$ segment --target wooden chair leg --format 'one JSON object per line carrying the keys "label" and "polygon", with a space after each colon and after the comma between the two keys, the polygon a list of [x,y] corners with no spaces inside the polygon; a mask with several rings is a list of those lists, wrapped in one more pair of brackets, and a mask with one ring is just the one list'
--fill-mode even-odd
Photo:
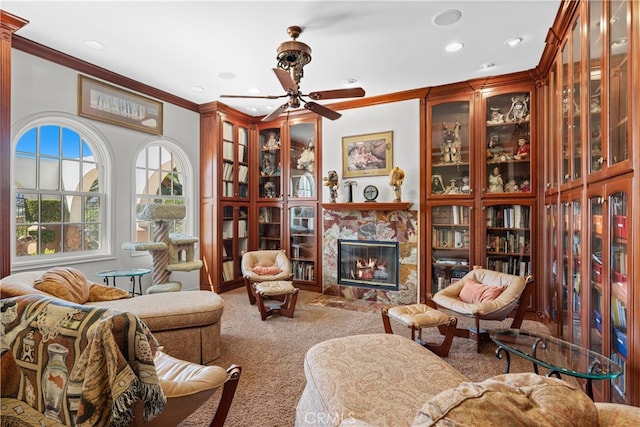
{"label": "wooden chair leg", "polygon": [[389,334],[393,334],[392,328],[389,317],[387,308],[382,308],[381,311],[382,320],[385,333]]}
{"label": "wooden chair leg", "polygon": [[426,344],[427,348],[436,354],[441,357],[447,357],[449,353],[450,349],[457,327],[457,318],[452,318],[448,325],[439,325],[438,328],[441,334],[444,335],[444,340],[438,345],[430,344]]}
{"label": "wooden chair leg", "polygon": [[245,278],[244,280],[250,304],[255,306],[256,300],[255,291],[251,282],[248,278]]}
{"label": "wooden chair leg", "polygon": [[298,295],[298,291],[296,288],[295,291],[285,296],[285,299],[283,304],[279,311],[281,315],[291,318],[293,318]]}
{"label": "wooden chair leg", "polygon": [[257,292],[257,304],[261,317],[261,318],[264,322],[267,318],[267,317],[273,314],[273,310],[271,308],[269,309],[268,310],[265,306],[265,300],[261,293]]}
{"label": "wooden chair leg", "polygon": [[241,366],[233,365],[226,370],[230,377],[228,381],[224,384],[221,397],[216,412],[212,421],[209,425],[209,427],[222,427],[224,424],[234,397],[241,373]]}

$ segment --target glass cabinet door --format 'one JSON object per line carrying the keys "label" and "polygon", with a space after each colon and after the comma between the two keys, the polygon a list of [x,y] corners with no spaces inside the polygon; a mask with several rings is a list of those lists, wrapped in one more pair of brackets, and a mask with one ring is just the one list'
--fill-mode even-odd
{"label": "glass cabinet door", "polygon": [[629,159],[629,136],[631,132],[628,114],[628,98],[634,98],[628,91],[628,46],[629,37],[627,25],[628,18],[628,1],[613,1],[605,2],[609,8],[609,93],[609,144],[608,163],[612,165]]}
{"label": "glass cabinet door", "polygon": [[223,281],[227,282],[242,278],[240,263],[243,253],[248,250],[248,231],[249,227],[248,220],[249,206],[240,206],[228,205],[222,207],[223,216],[222,225],[222,264],[222,271]]}
{"label": "glass cabinet door", "polygon": [[602,170],[604,160],[602,140],[602,125],[603,121],[602,110],[602,62],[603,46],[602,39],[603,35],[602,30],[602,2],[598,0],[591,0],[588,5],[589,9],[589,105],[589,111],[588,115],[589,119],[589,163],[588,165],[590,174]]}
{"label": "glass cabinet door", "polygon": [[569,274],[570,262],[570,234],[569,230],[570,208],[569,203],[565,202],[560,204],[562,222],[561,235],[561,252],[562,256],[561,265],[561,305],[562,309],[561,320],[561,332],[560,337],[569,341],[570,315],[570,288],[569,284],[570,280]]}
{"label": "glass cabinet door", "polygon": [[[603,329],[603,237],[603,201],[601,196],[594,196],[589,199],[589,223],[590,227],[589,240],[589,247],[590,255],[588,259],[590,263],[590,276],[589,280],[590,286],[590,308],[589,313],[592,317],[590,324],[590,350],[603,354],[603,343],[602,339]],[[595,381],[594,387],[602,388]]]}
{"label": "glass cabinet door", "polygon": [[465,100],[434,105],[430,110],[431,168],[431,195],[449,195],[470,194],[472,190],[470,182],[470,163],[471,159],[470,142],[470,100]]}
{"label": "glass cabinet door", "polygon": [[316,180],[317,170],[315,166],[315,123],[301,123],[290,126],[290,136],[289,159],[288,163],[289,183],[288,196],[289,200],[307,198],[316,199]]}
{"label": "glass cabinet door", "polygon": [[580,179],[582,173],[581,160],[582,162],[581,127],[581,117],[580,113],[581,97],[581,55],[580,40],[581,20],[579,15],[572,30],[572,52],[571,75],[571,97],[572,101],[570,106],[571,140],[571,157],[572,161],[571,174],[571,179],[576,180]]}
{"label": "glass cabinet door", "polygon": [[558,228],[558,206],[556,202],[550,201],[546,207],[546,214],[547,246],[550,250],[545,259],[549,266],[546,279],[547,283],[545,294],[545,309],[549,318],[549,328],[553,335],[559,336],[558,325],[559,326],[557,289],[558,283],[558,242],[557,236]]}
{"label": "glass cabinet door", "polygon": [[282,163],[280,133],[280,128],[272,128],[259,131],[259,161],[258,165],[259,171],[259,187],[258,191],[259,197],[269,199],[282,197]]}
{"label": "glass cabinet door", "polygon": [[316,228],[317,222],[315,205],[301,205],[289,207],[289,225],[290,247],[290,255],[292,270],[294,276],[294,280],[303,281],[315,281],[316,248],[317,246],[316,239]]}
{"label": "glass cabinet door", "polygon": [[261,250],[273,250],[282,248],[281,240],[282,238],[282,208],[276,205],[262,206],[258,207],[258,248]]}
{"label": "glass cabinet door", "polygon": [[465,275],[470,270],[471,232],[471,207],[467,205],[444,205],[431,207],[431,233],[432,237],[431,250],[432,267],[431,282],[431,291],[434,293],[455,282]]}
{"label": "glass cabinet door", "polygon": [[[611,236],[609,278],[610,286],[611,322],[613,332],[611,336],[611,354],[610,358],[621,365],[624,373],[628,355],[627,334],[628,281],[627,276],[629,261],[629,228],[627,224],[628,216],[628,201],[626,192],[616,192],[609,196],[608,200],[609,210],[609,235]],[[612,401],[619,403],[624,403],[626,399],[626,379],[624,374],[612,381]]]}
{"label": "glass cabinet door", "polygon": [[224,120],[222,123],[223,136],[222,141],[222,197],[227,198],[248,198],[248,175],[249,170],[248,163],[248,128],[241,126],[237,126],[232,122]]}
{"label": "glass cabinet door", "polygon": [[524,276],[532,274],[531,257],[531,206],[522,204],[501,204],[497,205],[491,205],[484,208],[484,218],[486,226],[486,263],[485,268],[515,275]]}
{"label": "glass cabinet door", "polygon": [[581,280],[581,264],[582,260],[581,247],[582,243],[581,220],[581,205],[580,200],[573,199],[571,203],[571,261],[572,299],[571,297],[572,309],[572,342],[578,345],[581,344]]}
{"label": "glass cabinet door", "polygon": [[497,95],[486,98],[486,133],[485,140],[486,152],[485,183],[484,194],[513,193],[531,193],[531,153],[530,101],[531,97],[530,92],[516,92]]}

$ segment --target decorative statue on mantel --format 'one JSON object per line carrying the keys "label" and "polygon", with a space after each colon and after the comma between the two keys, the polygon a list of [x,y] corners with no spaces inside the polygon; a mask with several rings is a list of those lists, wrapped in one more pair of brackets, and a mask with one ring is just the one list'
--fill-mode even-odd
{"label": "decorative statue on mantel", "polygon": [[332,203],[335,203],[337,198],[337,191],[339,187],[339,180],[337,172],[334,170],[330,170],[327,177],[323,177],[324,185],[328,187],[330,192],[330,198]]}
{"label": "decorative statue on mantel", "polygon": [[395,197],[393,201],[396,202],[401,202],[401,189],[404,179],[405,175],[404,171],[397,166],[395,166],[391,171],[389,176],[390,178],[390,184],[393,188]]}

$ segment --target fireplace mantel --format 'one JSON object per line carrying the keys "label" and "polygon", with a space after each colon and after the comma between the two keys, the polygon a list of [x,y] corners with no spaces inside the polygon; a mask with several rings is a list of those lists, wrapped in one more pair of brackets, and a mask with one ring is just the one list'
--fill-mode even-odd
{"label": "fireplace mantel", "polygon": [[321,205],[323,209],[331,211],[401,211],[408,210],[411,206],[413,202],[362,202],[340,203],[335,203],[332,202],[328,203],[322,203]]}

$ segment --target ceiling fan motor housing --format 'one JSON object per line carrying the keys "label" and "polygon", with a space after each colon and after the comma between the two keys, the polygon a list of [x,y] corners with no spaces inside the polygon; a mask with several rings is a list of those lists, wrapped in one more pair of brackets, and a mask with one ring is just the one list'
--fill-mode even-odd
{"label": "ceiling fan motor housing", "polygon": [[306,44],[296,40],[302,30],[299,26],[290,26],[287,30],[293,40],[281,43],[277,50],[278,69],[279,68],[292,73],[292,77],[298,85],[303,75],[303,67],[311,61],[311,48]]}

